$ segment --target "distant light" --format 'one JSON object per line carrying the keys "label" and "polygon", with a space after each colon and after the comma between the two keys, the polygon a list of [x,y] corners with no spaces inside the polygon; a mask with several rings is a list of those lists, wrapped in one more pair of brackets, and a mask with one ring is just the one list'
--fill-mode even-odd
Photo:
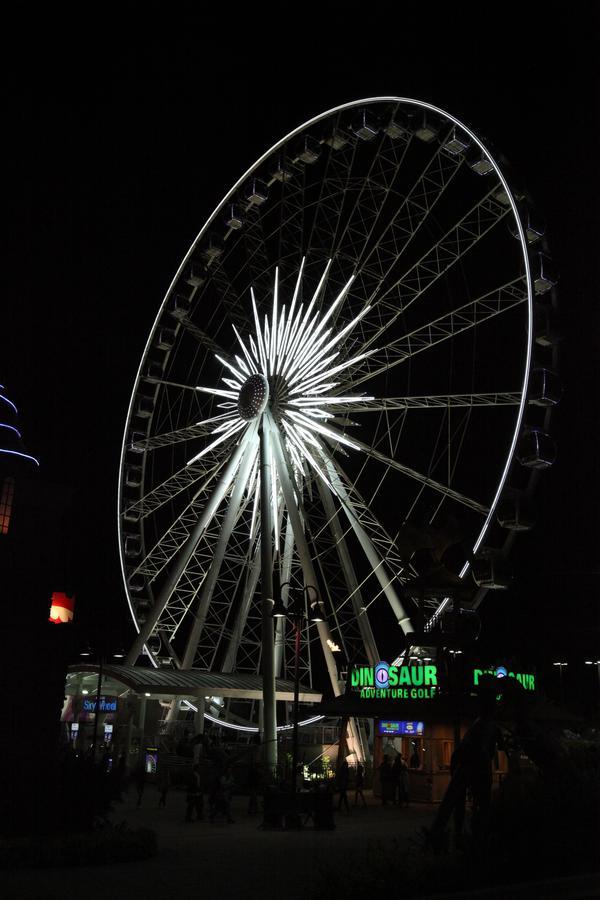
{"label": "distant light", "polygon": [[332,639],[328,638],[327,640],[327,644],[332,652],[341,652],[339,646]]}
{"label": "distant light", "polygon": [[89,691],[87,689],[83,689],[82,691],[82,695],[88,695]]}
{"label": "distant light", "polygon": [[124,658],[125,656],[125,654],[123,650],[117,650],[113,655],[113,657],[118,659],[120,658]]}
{"label": "distant light", "polygon": [[553,662],[553,665],[556,666],[562,667],[564,666],[568,666],[568,662]]}
{"label": "distant light", "polygon": [[148,698],[152,695],[148,692],[145,692],[144,696]]}
{"label": "distant light", "polygon": [[596,661],[591,660],[587,660],[586,659],[585,664],[590,665],[600,665],[600,660],[594,660]]}

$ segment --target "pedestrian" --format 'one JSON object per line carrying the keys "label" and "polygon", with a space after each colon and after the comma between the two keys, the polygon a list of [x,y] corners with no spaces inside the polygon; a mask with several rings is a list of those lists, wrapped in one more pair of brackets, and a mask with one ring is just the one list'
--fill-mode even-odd
{"label": "pedestrian", "polygon": [[409,803],[409,770],[404,757],[400,754],[398,758],[400,760],[399,767],[398,792],[398,805],[408,807]]}
{"label": "pedestrian", "polygon": [[381,784],[382,805],[387,805],[387,801],[393,801],[394,797],[394,775],[389,755],[385,755],[382,763],[379,768],[379,772]]}
{"label": "pedestrian", "polygon": [[492,762],[498,745],[503,748],[501,733],[495,721],[495,693],[487,694],[483,692],[480,696],[481,714],[468,730],[452,756],[451,763],[451,779],[428,835],[434,851],[438,854],[442,849],[445,827],[453,814],[457,838],[463,826],[466,792],[470,792],[473,801],[472,832],[475,844],[481,847],[486,831],[491,799],[492,777]]}
{"label": "pedestrian", "polygon": [[159,807],[166,807],[166,798],[171,784],[170,773],[169,769],[165,766],[161,766],[158,773],[157,785],[159,792]]}
{"label": "pedestrian", "polygon": [[200,769],[199,765],[194,765],[190,774],[188,781],[186,796],[186,809],[185,822],[193,822],[193,813],[196,812],[196,821],[203,821],[203,793],[200,778]]}
{"label": "pedestrian", "polygon": [[146,780],[146,773],[144,764],[142,761],[137,767],[134,778],[137,794],[137,808],[141,807],[142,801]]}
{"label": "pedestrian", "polygon": [[235,822],[231,817],[231,811],[230,809],[234,786],[235,785],[232,768],[231,766],[227,766],[225,773],[221,776],[221,781],[223,801],[223,811],[229,824]]}
{"label": "pedestrian", "polygon": [[229,824],[234,822],[231,816],[230,806],[234,783],[231,767],[227,765],[225,772],[221,773],[217,771],[214,776],[211,783],[209,799],[210,808],[209,811],[209,821],[212,823],[218,814],[223,814]]}
{"label": "pedestrian", "polygon": [[247,813],[249,815],[255,815],[258,811],[258,792],[260,784],[260,773],[257,766],[254,761],[251,761],[248,770],[246,783],[249,791],[249,799]]}
{"label": "pedestrian", "polygon": [[367,806],[363,792],[364,784],[364,766],[359,762],[356,768],[355,783],[355,791],[354,806],[358,806],[358,797],[361,796],[363,807]]}
{"label": "pedestrian", "polygon": [[337,809],[340,810],[343,803],[344,804],[346,811],[349,812],[349,807],[347,795],[347,791],[349,783],[349,764],[345,759],[339,768],[337,778],[337,786],[339,793]]}
{"label": "pedestrian", "polygon": [[401,770],[402,762],[400,754],[397,754],[392,765],[392,783],[391,787],[392,793],[392,800],[395,805],[401,805],[400,796],[401,798]]}

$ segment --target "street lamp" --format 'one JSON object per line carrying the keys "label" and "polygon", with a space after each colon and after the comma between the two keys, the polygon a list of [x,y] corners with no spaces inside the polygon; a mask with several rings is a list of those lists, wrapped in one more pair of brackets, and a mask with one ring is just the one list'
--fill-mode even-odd
{"label": "street lamp", "polygon": [[595,660],[585,660],[585,665],[595,665],[597,674],[598,682],[598,701],[600,704],[600,659]]}
{"label": "street lamp", "polygon": [[[295,637],[294,664],[293,734],[292,761],[292,782],[293,812],[296,813],[297,807],[298,728],[299,716],[299,669],[301,633],[304,622],[316,623],[324,621],[318,593],[314,586],[308,585],[303,588],[294,587],[289,581],[281,585],[280,591],[287,586],[288,590],[288,607],[284,606],[280,592],[275,603],[271,614],[274,619],[286,618],[293,624]],[[306,616],[304,596],[310,609],[310,614]],[[311,600],[311,591],[313,595]]]}
{"label": "street lamp", "polygon": [[560,705],[564,707],[564,697],[563,676],[562,674],[563,668],[568,666],[568,662],[561,661],[553,662],[553,666],[558,667],[559,671]]}

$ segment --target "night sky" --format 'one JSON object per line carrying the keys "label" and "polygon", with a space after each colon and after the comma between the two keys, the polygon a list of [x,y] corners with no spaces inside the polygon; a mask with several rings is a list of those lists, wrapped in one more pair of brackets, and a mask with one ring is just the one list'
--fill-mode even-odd
{"label": "night sky", "polygon": [[528,187],[547,223],[547,233],[560,276],[561,327],[564,333],[560,370],[566,393],[552,425],[559,451],[556,466],[542,477],[537,496],[538,524],[531,534],[519,537],[512,557],[516,585],[508,592],[489,594],[484,605],[484,643],[492,654],[510,653],[542,663],[564,656],[575,661],[598,651],[598,512],[600,481],[598,462],[598,153],[597,30],[588,4],[582,3],[577,21],[541,8],[526,25],[515,15],[480,24],[472,42],[457,22],[431,37],[424,17],[395,13],[396,4],[379,4],[364,24],[356,15],[361,6],[345,5],[343,32],[312,22],[308,6],[286,10],[288,25],[264,14],[238,26],[185,12],[166,24],[153,6],[143,22],[101,20],[88,27],[76,22],[76,39],[66,39],[67,18],[36,23],[32,39],[15,36],[17,45],[5,56],[3,206],[7,234],[4,247],[0,376],[20,410],[26,448],[41,459],[43,477],[62,485],[71,498],[68,534],[71,556],[71,587],[77,592],[80,619],[89,629],[102,626],[115,642],[129,643],[132,635],[119,568],[116,531],[116,496],[120,443],[133,380],[150,327],[175,270],[209,214],[241,173],[284,133],[328,108],[361,97],[388,94],[425,99],[460,117],[505,154]]}

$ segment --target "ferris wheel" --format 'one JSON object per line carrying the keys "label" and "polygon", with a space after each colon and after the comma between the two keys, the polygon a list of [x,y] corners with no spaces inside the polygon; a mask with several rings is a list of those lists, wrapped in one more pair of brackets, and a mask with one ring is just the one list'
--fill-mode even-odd
{"label": "ferris wheel", "polygon": [[[309,588],[314,622],[307,616],[302,637],[302,683],[341,690],[340,670],[358,656],[373,664],[401,652],[420,615],[431,629],[448,605],[443,588],[426,593],[418,610],[409,589],[421,576],[418,548],[426,547],[447,574],[472,586],[471,606],[476,607],[488,589],[507,586],[503,562],[515,532],[531,527],[530,496],[539,471],[553,463],[555,448],[548,434],[549,416],[561,393],[556,380],[555,282],[543,234],[524,192],[509,184],[506,167],[468,126],[427,102],[379,96],[347,104],[317,116],[281,139],[240,177],[207,220],[177,272],[150,331],[131,396],[122,449],[118,503],[121,561],[130,610],[138,634],[128,661],[145,651],[153,663],[223,672],[258,673],[261,668],[261,591],[273,579],[287,605],[289,587]],[[289,675],[291,652],[282,620],[276,620],[274,674]]]}

